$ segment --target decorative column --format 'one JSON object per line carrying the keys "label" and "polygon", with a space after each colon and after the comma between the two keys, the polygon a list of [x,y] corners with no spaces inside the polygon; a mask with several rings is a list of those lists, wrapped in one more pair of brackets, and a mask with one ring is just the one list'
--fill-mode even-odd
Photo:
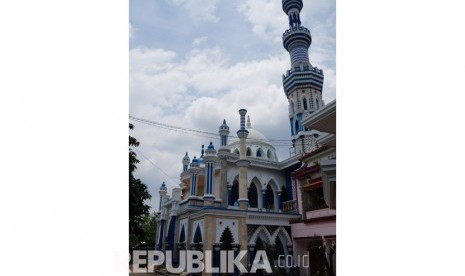
{"label": "decorative column", "polygon": [[[219,268],[220,266],[220,255],[221,243],[215,243],[213,247],[213,267],[215,267]],[[220,276],[220,273],[214,273],[215,276]]]}
{"label": "decorative column", "polygon": [[281,212],[282,212],[282,192],[280,191],[277,192],[278,198],[278,211]]}
{"label": "decorative column", "polygon": [[228,205],[232,206],[233,205],[232,198],[232,187],[233,185],[229,183],[227,183],[228,195]]}
{"label": "decorative column", "polygon": [[[240,245],[238,244],[232,244],[232,249],[234,252],[234,259],[236,258],[239,252]],[[236,266],[234,266],[234,271],[233,275],[235,276],[239,275],[238,270]]]}
{"label": "decorative column", "polygon": [[262,189],[261,191],[262,195],[262,207],[263,211],[266,211],[266,189]]}
{"label": "decorative column", "polygon": [[247,167],[251,164],[246,158],[246,139],[249,133],[245,127],[245,116],[248,110],[242,109],[239,110],[240,118],[240,128],[237,132],[237,136],[239,137],[240,141],[240,158],[236,162],[236,164],[239,168],[239,195],[238,204],[240,210],[248,210],[248,204],[249,200],[248,200],[247,177]]}
{"label": "decorative column", "polygon": [[205,157],[204,155],[205,167],[205,186],[204,184],[205,189],[203,198],[204,200],[204,205],[207,206],[213,206],[213,203],[215,199],[214,192],[214,185],[215,169],[215,165],[217,162],[216,151],[211,141],[208,147],[207,148]]}
{"label": "decorative column", "polygon": [[250,271],[252,265],[255,258],[256,253],[255,246],[257,245],[253,244],[248,244],[248,270]]}
{"label": "decorative column", "polygon": [[198,161],[194,155],[192,162],[188,171],[190,174],[190,194],[189,198],[196,198],[197,196],[197,179],[200,169],[200,165]]}

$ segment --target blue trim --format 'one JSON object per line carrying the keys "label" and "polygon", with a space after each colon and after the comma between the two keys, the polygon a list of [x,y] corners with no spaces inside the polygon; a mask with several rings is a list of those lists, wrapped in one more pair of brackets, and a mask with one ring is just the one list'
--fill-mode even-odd
{"label": "blue trim", "polygon": [[176,216],[172,216],[169,223],[168,232],[167,242],[166,246],[166,250],[173,250],[174,252],[174,238],[176,222]]}
{"label": "blue trim", "polygon": [[163,242],[164,230],[164,222],[166,221],[162,220],[161,219],[160,230],[158,245],[158,250],[162,250],[163,246]]}

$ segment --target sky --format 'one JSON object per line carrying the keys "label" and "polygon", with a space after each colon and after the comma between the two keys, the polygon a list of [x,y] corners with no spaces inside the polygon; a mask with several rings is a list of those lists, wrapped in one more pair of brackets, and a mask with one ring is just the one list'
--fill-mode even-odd
{"label": "sky", "polygon": [[[132,116],[170,125],[216,133],[225,118],[233,135],[239,127],[238,109],[245,108],[250,116],[252,127],[260,131],[269,139],[290,139],[290,127],[288,121],[288,103],[282,87],[282,76],[290,67],[290,57],[282,45],[282,34],[288,27],[287,15],[283,12],[280,0],[236,0],[232,1],[206,0],[130,0],[129,5],[129,111]],[[216,137],[204,137],[156,127],[129,120],[136,128],[129,133],[141,142],[136,152],[140,161],[135,176],[141,179],[148,187],[152,197],[149,203],[156,211],[158,204],[158,189],[164,180],[169,192],[180,184],[179,177],[182,167],[181,160],[187,151],[191,159],[200,154],[202,144],[207,145],[211,140],[217,149],[219,142]],[[336,21],[335,0],[305,1],[301,14],[302,25],[310,29],[313,40],[309,50],[310,63],[324,71],[323,99],[327,103],[335,99],[336,95]],[[275,145],[279,160],[289,158],[289,145]]]}

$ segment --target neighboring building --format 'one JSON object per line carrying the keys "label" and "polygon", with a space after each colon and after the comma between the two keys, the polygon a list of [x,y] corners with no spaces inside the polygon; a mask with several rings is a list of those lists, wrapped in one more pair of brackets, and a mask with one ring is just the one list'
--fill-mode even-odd
{"label": "neighboring building", "polygon": [[[224,120],[219,129],[220,144],[217,151],[211,141],[205,150],[203,145],[199,157],[195,156],[191,160],[187,152],[182,159],[182,170],[179,187],[172,190],[170,198],[164,184],[160,187],[160,208],[156,247],[160,250],[173,250],[175,260],[179,251],[188,249],[213,250],[212,264],[217,267],[220,263],[219,250],[249,250],[249,263],[258,249],[266,249],[271,261],[276,262],[277,255],[293,255],[295,264],[298,256],[307,255],[313,243],[335,241],[335,101],[326,107],[322,99],[323,71],[310,64],[308,53],[312,38],[309,30],[301,25],[300,12],[303,6],[302,0],[282,0],[282,6],[289,19],[289,29],[283,33],[283,46],[290,53],[291,68],[283,77],[284,92],[289,102],[289,117],[292,145],[290,149],[291,157],[282,161],[278,161],[275,149],[266,137],[252,126],[245,109],[239,110],[240,126],[236,136],[229,141],[229,127]],[[316,259],[322,255],[309,256],[313,272],[319,264]],[[300,269],[300,275],[309,275],[310,270]],[[296,272],[289,268],[286,273]],[[334,122],[327,119],[334,117]],[[335,264],[332,259],[328,263]]]}
{"label": "neighboring building", "polygon": [[318,145],[313,151],[301,157],[303,164],[301,168],[293,172],[292,176],[297,193],[298,203],[298,211],[302,216],[299,221],[292,222],[291,227],[295,257],[309,254],[309,268],[300,268],[301,275],[314,275],[319,271],[333,272],[324,275],[335,275],[336,269],[336,150],[336,102],[335,100],[316,112],[310,117],[303,121],[304,126],[313,129],[319,130],[324,133],[317,140]]}

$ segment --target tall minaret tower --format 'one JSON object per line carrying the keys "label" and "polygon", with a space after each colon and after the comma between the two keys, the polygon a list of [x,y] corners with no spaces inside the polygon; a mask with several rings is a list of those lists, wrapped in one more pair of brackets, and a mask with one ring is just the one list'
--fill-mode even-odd
{"label": "tall minaret tower", "polygon": [[291,69],[287,71],[283,78],[283,86],[285,94],[289,102],[289,117],[294,154],[299,154],[309,152],[315,145],[314,140],[318,133],[304,128],[302,124],[303,119],[309,116],[324,105],[322,98],[322,90],[324,77],[323,71],[313,66],[309,60],[308,50],[311,44],[312,40],[311,34],[309,30],[301,25],[300,12],[303,6],[302,0],[282,0],[282,5],[283,11],[287,14],[289,21],[289,29],[283,33],[283,45],[290,55]]}

